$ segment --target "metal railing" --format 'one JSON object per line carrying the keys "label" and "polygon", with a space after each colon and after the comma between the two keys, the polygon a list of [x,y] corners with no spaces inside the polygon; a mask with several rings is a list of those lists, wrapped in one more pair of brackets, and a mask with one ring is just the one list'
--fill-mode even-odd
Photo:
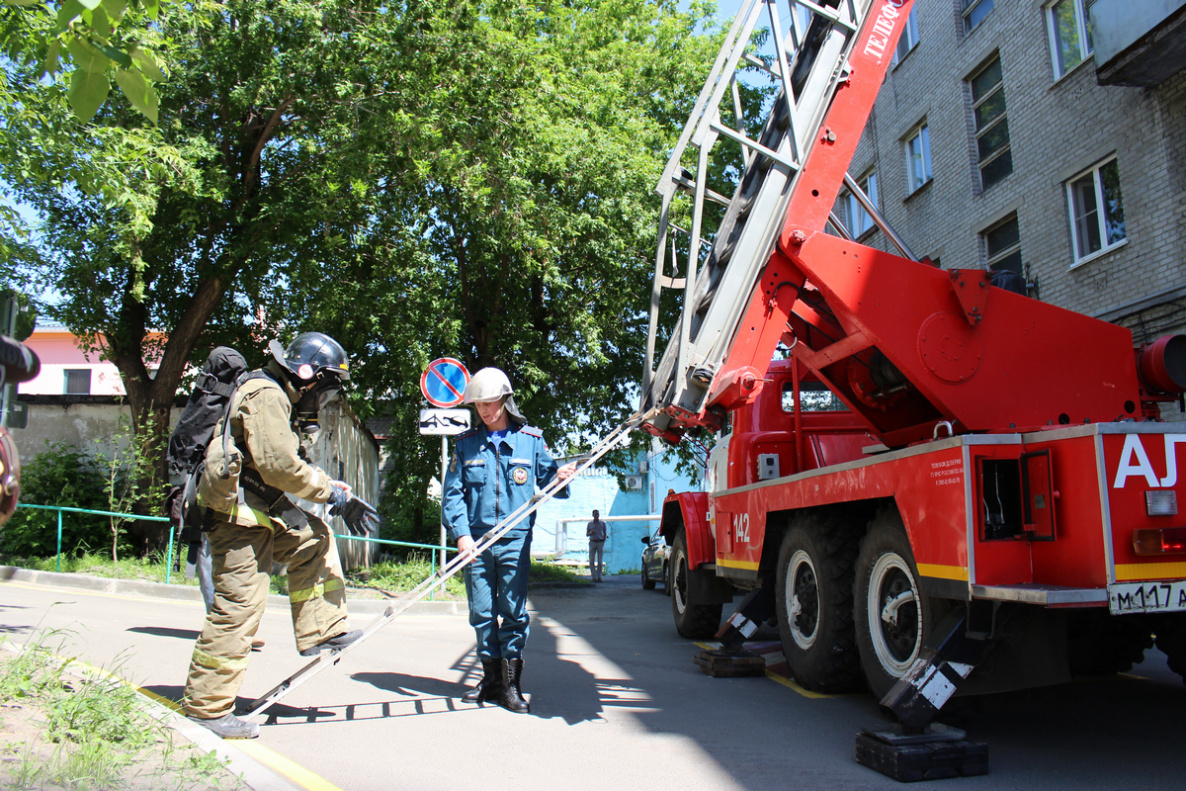
{"label": "metal railing", "polygon": [[[169,522],[169,538],[165,561],[166,567],[165,584],[170,584],[173,565],[173,554],[175,525],[169,517],[143,515],[64,506],[53,506],[19,503],[17,508],[27,508],[57,512],[56,572],[61,572],[63,525],[62,516],[64,512],[124,518],[135,520]],[[457,548],[444,546],[358,536],[334,534],[336,538],[354,541],[429,550],[431,576],[435,578],[437,570],[437,551],[457,552]],[[434,590],[429,600],[436,600]]]}
{"label": "metal railing", "polygon": [[67,512],[128,518],[130,520],[161,521],[170,523],[168,548],[166,562],[166,584],[169,583],[172,566],[173,532],[172,520],[168,517],[152,516],[61,506],[50,506],[19,503],[17,508],[30,508],[35,509],[57,511],[57,538],[56,571],[61,572],[62,536],[63,529],[62,518],[62,513]]}

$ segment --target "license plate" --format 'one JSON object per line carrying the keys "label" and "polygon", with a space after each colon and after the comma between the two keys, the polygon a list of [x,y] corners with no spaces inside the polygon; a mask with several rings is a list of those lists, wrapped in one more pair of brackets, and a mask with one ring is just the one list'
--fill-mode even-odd
{"label": "license plate", "polygon": [[1112,614],[1186,611],[1186,581],[1152,581],[1150,582],[1120,583],[1108,585],[1109,607]]}

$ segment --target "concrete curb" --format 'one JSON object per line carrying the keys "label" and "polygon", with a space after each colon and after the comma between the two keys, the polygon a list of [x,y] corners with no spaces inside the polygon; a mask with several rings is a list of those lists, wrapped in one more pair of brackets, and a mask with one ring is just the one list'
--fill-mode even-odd
{"label": "concrete curb", "polygon": [[[39,571],[10,566],[0,566],[0,581],[16,581],[47,586],[76,588],[106,593],[142,596],[146,598],[201,602],[201,594],[196,586],[184,586],[136,580],[97,577],[81,574]],[[468,610],[466,601],[423,601],[414,603],[405,613],[411,615],[468,615]],[[350,612],[362,614],[378,614],[384,611],[392,599],[351,598],[347,597],[347,607]],[[287,609],[289,604],[288,596],[273,594],[268,598],[268,606]]]}

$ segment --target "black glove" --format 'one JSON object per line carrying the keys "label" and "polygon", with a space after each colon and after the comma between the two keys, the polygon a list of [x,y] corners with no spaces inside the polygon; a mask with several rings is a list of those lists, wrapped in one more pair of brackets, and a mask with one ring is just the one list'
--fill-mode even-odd
{"label": "black glove", "polygon": [[344,500],[335,502],[331,499],[330,516],[341,516],[352,536],[367,535],[373,532],[378,523],[378,513],[376,509],[365,501],[351,494],[346,494]]}

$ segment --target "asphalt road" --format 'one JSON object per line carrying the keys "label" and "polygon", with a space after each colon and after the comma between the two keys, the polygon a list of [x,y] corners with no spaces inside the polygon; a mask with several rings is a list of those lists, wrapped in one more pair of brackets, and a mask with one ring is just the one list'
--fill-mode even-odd
{"label": "asphalt road", "polygon": [[[408,613],[342,658],[340,663],[289,694],[256,741],[225,743],[242,763],[258,762],[289,779],[263,772],[248,776],[252,787],[360,791],[458,789],[661,789],[899,789],[900,784],[854,762],[854,736],[864,726],[886,725],[869,696],[808,696],[778,677],[717,679],[702,674],[691,658],[700,649],[675,634],[662,590],[645,592],[634,578],[616,578],[589,589],[541,590],[530,596],[535,614],[525,662],[524,687],[532,702],[532,715],[516,715],[491,705],[465,705],[456,698],[476,674],[472,633],[463,615]],[[961,702],[949,720],[990,745],[990,774],[936,782],[935,789],[1183,789],[1186,688],[1165,666],[1164,657],[1153,651],[1132,674]],[[203,617],[200,603],[9,581],[0,583],[0,632],[20,641],[36,629],[59,630],[79,656],[169,699],[179,699],[192,646]],[[260,630],[268,645],[253,658],[241,696],[245,702],[263,693],[305,663],[295,652],[287,609],[273,602]],[[356,604],[352,619],[358,627],[375,618],[374,605]]]}

